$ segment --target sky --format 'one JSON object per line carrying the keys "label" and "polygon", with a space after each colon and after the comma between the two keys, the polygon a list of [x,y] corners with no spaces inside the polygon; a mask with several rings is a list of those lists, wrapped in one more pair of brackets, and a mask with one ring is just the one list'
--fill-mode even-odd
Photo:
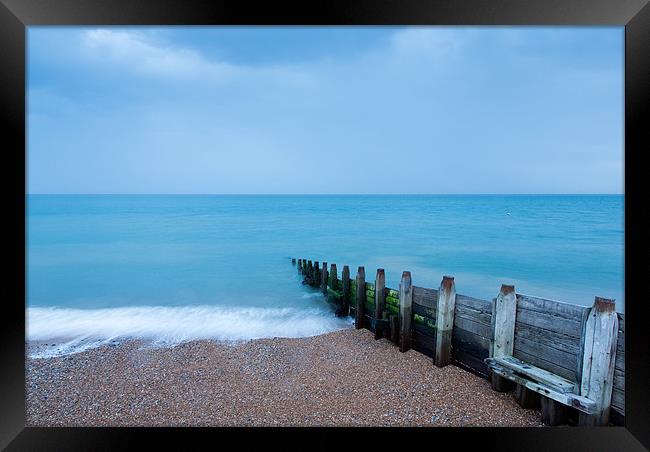
{"label": "sky", "polygon": [[498,194],[623,193],[624,149],[624,27],[28,27],[28,72],[27,193],[96,194],[156,193],[185,194]]}

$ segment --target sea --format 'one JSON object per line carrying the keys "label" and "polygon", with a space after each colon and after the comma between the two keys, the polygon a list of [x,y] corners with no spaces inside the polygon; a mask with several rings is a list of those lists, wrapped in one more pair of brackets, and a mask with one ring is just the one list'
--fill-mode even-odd
{"label": "sea", "polygon": [[410,270],[414,286],[438,288],[443,275],[454,276],[457,293],[489,300],[498,294],[501,284],[514,284],[517,292],[590,307],[596,296],[616,299],[616,310],[624,313],[624,195],[105,195],[26,195],[26,341],[50,342],[32,355],[36,358],[58,356],[129,339],[141,339],[155,346],[172,346],[189,340],[206,339],[235,342],[268,337],[304,337],[352,327],[352,318],[338,318],[319,290],[304,286],[291,257],[337,264],[339,275],[344,265],[349,265],[352,278],[363,264],[367,281],[373,281],[377,268],[385,269],[387,287],[398,289],[402,271]]}

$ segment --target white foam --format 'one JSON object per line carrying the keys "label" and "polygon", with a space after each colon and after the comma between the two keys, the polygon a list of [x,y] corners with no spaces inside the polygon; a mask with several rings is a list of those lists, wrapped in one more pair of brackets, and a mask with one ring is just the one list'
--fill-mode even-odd
{"label": "white foam", "polygon": [[29,356],[36,357],[58,356],[81,351],[121,339],[132,338],[149,340],[155,343],[172,345],[191,340],[206,339],[225,341],[238,341],[274,337],[308,337],[350,327],[352,318],[336,318],[330,310],[319,308],[280,308],[236,307],[212,305],[177,307],[145,306],[98,309],[76,309],[53,307],[32,307],[27,309],[27,339],[33,341],[46,341],[57,338],[57,346],[35,351]]}

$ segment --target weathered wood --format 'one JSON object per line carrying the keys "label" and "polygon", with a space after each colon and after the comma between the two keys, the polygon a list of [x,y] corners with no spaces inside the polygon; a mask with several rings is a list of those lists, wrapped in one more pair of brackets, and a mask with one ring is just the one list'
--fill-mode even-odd
{"label": "weathered wood", "polygon": [[491,316],[492,312],[492,302],[487,300],[479,299],[467,296],[461,294],[457,294],[456,299],[456,306],[464,306],[481,312],[487,314]]}
{"label": "weathered wood", "polygon": [[311,260],[308,260],[307,262],[306,277],[311,280],[313,273],[313,265]]}
{"label": "weathered wood", "polygon": [[391,289],[392,288],[387,288],[385,289],[386,295],[386,299],[388,299],[390,297],[396,299],[399,303],[399,290]]}
{"label": "weathered wood", "polygon": [[328,286],[332,289],[334,290],[338,290],[338,285],[337,268],[336,264],[331,264],[329,272],[329,282]]}
{"label": "weathered wood", "polygon": [[297,268],[298,272],[302,273],[302,267],[303,265],[301,257],[300,259],[299,257],[298,262]]}
{"label": "weathered wood", "polygon": [[437,290],[428,288],[424,288],[416,286],[413,286],[413,302],[433,309],[437,309]]}
{"label": "weathered wood", "polygon": [[517,322],[556,332],[578,338],[580,338],[581,326],[580,319],[569,319],[541,312],[518,308],[517,311]]}
{"label": "weathered wood", "polygon": [[581,395],[595,401],[598,407],[598,412],[590,416],[581,415],[579,421],[580,425],[608,425],[612,393],[614,369],[618,331],[618,317],[615,311],[615,302],[612,300],[596,297],[583,330],[584,341],[582,355],[582,376],[580,388]]}
{"label": "weathered wood", "polygon": [[329,277],[329,275],[327,267],[327,262],[323,262],[321,274],[321,280],[320,287],[323,293],[327,293],[327,288]]}
{"label": "weathered wood", "polygon": [[343,294],[343,302],[341,316],[349,316],[350,296],[350,273],[348,265],[344,265],[341,276],[342,280],[342,285],[341,289]]}
{"label": "weathered wood", "polygon": [[517,374],[511,369],[502,367],[497,364],[492,363],[488,366],[492,372],[500,376],[512,381],[536,392],[543,396],[547,397],[566,405],[577,409],[582,412],[589,413],[595,412],[597,408],[595,402],[582,396],[572,393],[565,393],[559,392],[547,386],[532,381],[527,378]]}
{"label": "weathered wood", "polygon": [[551,361],[544,360],[538,356],[529,354],[524,352],[519,349],[515,349],[513,357],[532,365],[550,372],[570,381],[576,381],[574,371],[568,369],[564,367],[562,367]]}
{"label": "weathered wood", "polygon": [[522,408],[527,409],[540,409],[540,394],[527,388],[523,385],[517,384],[515,391],[515,397],[518,403]]}
{"label": "weathered wood", "polygon": [[385,300],[386,305],[392,305],[396,307],[400,306],[399,305],[399,298],[397,297],[398,298],[395,297],[386,295]]}
{"label": "weathered wood", "polygon": [[[385,293],[385,276],[384,269],[377,269],[375,284],[375,319],[382,319],[382,313],[384,309]],[[380,328],[375,328],[375,340],[382,338],[382,332]]]}
{"label": "weathered wood", "polygon": [[435,325],[436,315],[435,310],[415,303],[412,303],[412,314],[417,315],[424,317],[431,320]]}
{"label": "weathered wood", "polygon": [[359,266],[356,277],[356,298],[355,321],[355,328],[359,329],[363,328],[364,324],[364,314],[365,294],[365,290],[360,290],[365,287],[365,270],[363,266]]}
{"label": "weathered wood", "polygon": [[291,261],[292,261],[292,265],[295,265],[296,263],[296,258],[292,258]]}
{"label": "weathered wood", "polygon": [[[487,313],[483,311],[469,307],[465,305],[460,305],[456,303],[454,318],[465,318],[472,321],[486,325],[489,329],[491,325],[491,313]],[[458,300],[458,294],[457,297]]]}
{"label": "weathered wood", "polygon": [[321,272],[319,266],[319,262],[315,261],[313,266],[310,284],[313,287],[318,287],[320,284],[320,274]]}
{"label": "weathered wood", "polygon": [[612,392],[612,396],[611,407],[615,409],[623,414],[625,413],[625,392],[621,390],[615,388]]}
{"label": "weathered wood", "polygon": [[494,300],[492,310],[493,314],[492,319],[491,344],[490,356],[494,357],[507,356],[512,355],[514,344],[514,336],[516,313],[516,299],[514,286],[503,284],[499,294]]}
{"label": "weathered wood", "polygon": [[414,329],[411,333],[412,338],[411,341],[411,349],[422,353],[431,358],[433,358],[435,353],[435,340],[432,336],[423,334]]}
{"label": "weathered wood", "polygon": [[459,317],[454,319],[455,327],[456,329],[460,329],[468,331],[486,338],[490,339],[492,335],[492,331],[490,326],[483,323],[476,322],[465,317]]}
{"label": "weathered wood", "polygon": [[489,380],[490,378],[490,371],[489,369],[483,360],[461,349],[452,348],[452,362],[457,366]]}
{"label": "weathered wood", "polygon": [[515,347],[518,339],[522,339],[539,343],[547,347],[565,352],[577,357],[580,350],[580,339],[558,333],[554,331],[539,328],[529,325],[516,322],[515,329]]}
{"label": "weathered wood", "polygon": [[481,360],[481,361],[489,356],[489,349],[490,343],[489,339],[461,329],[457,328],[453,330],[452,341],[452,355],[455,350],[461,350],[474,356]]}
{"label": "weathered wood", "polygon": [[506,392],[510,392],[516,386],[510,379],[506,378],[495,372],[492,372],[490,376],[491,387],[494,391],[502,393]]}
{"label": "weathered wood", "polygon": [[566,424],[568,419],[568,410],[566,405],[549,397],[541,396],[540,399],[542,418],[543,424],[550,426],[556,426]]}
{"label": "weathered wood", "polygon": [[588,307],[552,300],[520,294],[517,294],[517,304],[519,308],[538,312],[577,321],[581,319],[583,311],[587,310]]}
{"label": "weathered wood", "polygon": [[560,393],[573,393],[576,389],[575,383],[548,371],[532,365],[511,356],[504,355],[499,357],[493,357],[486,359],[486,363],[491,367],[495,365],[512,370],[514,372],[542,385],[546,386]]}
{"label": "weathered wood", "polygon": [[536,338],[527,339],[515,336],[515,340],[513,354],[514,357],[518,357],[517,355],[522,352],[527,354],[536,356],[543,360],[552,362],[556,365],[565,368],[571,379],[575,378],[577,362],[577,353],[568,353],[564,351],[549,347],[541,341],[534,339]]}
{"label": "weathered wood", "polygon": [[398,315],[390,315],[390,323],[391,341],[396,344],[399,344],[400,333],[399,324],[399,319]]}
{"label": "weathered wood", "polygon": [[443,276],[438,293],[436,316],[436,350],[434,362],[437,367],[443,367],[450,363],[451,359],[451,340],[454,323],[454,319],[456,292],[455,287],[454,278],[450,276]]}
{"label": "weathered wood", "polygon": [[404,271],[400,282],[399,297],[399,301],[400,311],[399,315],[400,331],[400,352],[407,352],[411,347],[411,328],[412,314],[413,288],[411,279],[411,275],[409,271]]}

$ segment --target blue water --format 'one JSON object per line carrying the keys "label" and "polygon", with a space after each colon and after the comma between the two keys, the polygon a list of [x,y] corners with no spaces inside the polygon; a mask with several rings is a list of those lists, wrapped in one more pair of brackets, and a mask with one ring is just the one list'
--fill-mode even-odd
{"label": "blue water", "polygon": [[27,275],[28,337],[32,339],[141,337],[172,342],[194,338],[239,339],[274,336],[308,336],[350,326],[350,319],[337,319],[318,293],[302,286],[289,257],[305,257],[338,265],[349,264],[353,275],[358,265],[365,265],[367,279],[373,279],[376,267],[386,269],[387,285],[397,289],[402,270],[410,270],[416,286],[437,287],[443,274],[455,276],[457,293],[488,299],[496,296],[502,283],[515,284],[517,292],[590,306],[595,295],[616,299],[618,311],[624,311],[624,201],[623,196],[144,196],[92,196],[30,195],[27,199]]}

